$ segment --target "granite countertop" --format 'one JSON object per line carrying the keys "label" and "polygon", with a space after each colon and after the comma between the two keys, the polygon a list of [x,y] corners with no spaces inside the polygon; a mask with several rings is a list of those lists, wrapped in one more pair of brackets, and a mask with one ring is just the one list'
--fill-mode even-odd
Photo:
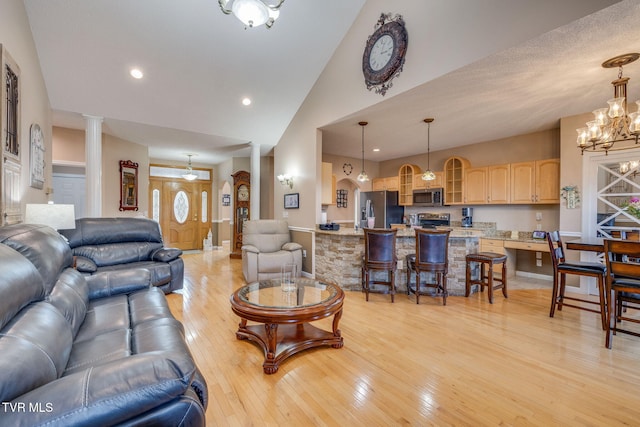
{"label": "granite countertop", "polygon": [[[365,234],[361,228],[357,230],[350,227],[340,227],[340,230],[324,230],[316,229],[316,233],[321,234],[348,236],[361,237]],[[449,228],[453,230],[450,235],[451,238],[477,238],[482,237],[483,232],[480,230],[470,230],[461,228],[449,227],[441,227],[445,229]],[[415,237],[415,233],[414,229],[410,227],[398,228],[397,237]]]}
{"label": "granite countertop", "polygon": [[[454,238],[477,237],[481,237],[498,240],[529,243],[546,243],[546,239],[532,239],[532,232],[522,231],[518,231],[518,237],[512,237],[512,232],[508,230],[507,231],[501,230],[481,228],[454,227],[438,227],[438,229],[452,229],[450,237]],[[316,233],[323,234],[358,237],[362,237],[364,233],[361,228],[356,230],[351,227],[342,227],[338,230],[324,230],[316,229]],[[406,228],[398,228],[397,237],[415,237],[415,232],[413,228],[408,227]]]}

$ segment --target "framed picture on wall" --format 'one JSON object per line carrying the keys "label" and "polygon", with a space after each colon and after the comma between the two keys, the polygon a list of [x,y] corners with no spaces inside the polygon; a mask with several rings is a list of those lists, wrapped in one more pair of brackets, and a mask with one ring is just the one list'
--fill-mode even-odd
{"label": "framed picture on wall", "polygon": [[298,209],[299,207],[299,193],[293,193],[289,194],[285,194],[284,197],[284,208],[287,209]]}

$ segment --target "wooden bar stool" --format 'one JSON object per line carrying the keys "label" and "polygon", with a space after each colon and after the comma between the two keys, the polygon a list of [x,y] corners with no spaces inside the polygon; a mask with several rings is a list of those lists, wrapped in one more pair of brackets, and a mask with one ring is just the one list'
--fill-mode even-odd
{"label": "wooden bar stool", "polygon": [[[364,228],[365,251],[363,256],[362,273],[362,289],[366,296],[366,301],[369,301],[369,293],[389,293],[391,296],[391,302],[394,302],[394,297],[396,292],[395,283],[395,274],[397,266],[396,241],[396,236],[399,229],[374,229]],[[374,280],[372,272],[379,270],[387,272],[387,276],[388,280]],[[389,287],[388,291],[384,290],[376,291],[372,290],[370,285],[383,285]]]}
{"label": "wooden bar stool", "polygon": [[[466,278],[465,295],[467,298],[470,294],[472,285],[479,285],[481,291],[484,291],[484,287],[488,287],[488,298],[490,303],[493,303],[493,290],[502,289],[503,296],[507,299],[507,255],[490,252],[480,252],[475,254],[468,254],[466,257]],[[475,280],[471,279],[471,263],[480,263],[479,279]],[[500,278],[494,277],[493,270],[495,264],[502,264],[502,274]],[[485,266],[489,268],[485,273]]]}

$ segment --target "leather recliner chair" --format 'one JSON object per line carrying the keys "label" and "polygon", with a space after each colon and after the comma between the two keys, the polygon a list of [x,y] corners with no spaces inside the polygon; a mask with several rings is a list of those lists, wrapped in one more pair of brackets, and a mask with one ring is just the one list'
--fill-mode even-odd
{"label": "leather recliner chair", "polygon": [[244,222],[243,229],[242,266],[244,278],[249,283],[261,280],[279,278],[283,264],[296,264],[298,273],[302,271],[302,246],[297,243],[291,242],[290,234],[287,222],[282,220],[253,220]]}

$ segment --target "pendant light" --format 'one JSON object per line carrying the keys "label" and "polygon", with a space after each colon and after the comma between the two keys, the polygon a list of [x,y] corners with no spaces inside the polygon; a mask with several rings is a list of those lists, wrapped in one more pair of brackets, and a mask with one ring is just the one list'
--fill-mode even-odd
{"label": "pendant light", "polygon": [[369,178],[365,170],[364,165],[364,127],[369,123],[365,121],[362,121],[358,123],[361,126],[362,130],[362,165],[361,172],[356,179],[360,182],[364,182],[369,181]]}
{"label": "pendant light", "polygon": [[193,154],[187,154],[189,159],[187,169],[186,167],[186,172],[182,176],[185,180],[191,181],[195,180],[198,176],[199,175],[194,174],[191,161],[191,156],[192,158]]}
{"label": "pendant light", "polygon": [[422,180],[427,181],[431,181],[436,179],[435,173],[430,169],[430,125],[434,120],[434,118],[426,118],[423,120],[428,126],[428,135],[427,142],[428,140],[427,149],[427,168],[422,175]]}

